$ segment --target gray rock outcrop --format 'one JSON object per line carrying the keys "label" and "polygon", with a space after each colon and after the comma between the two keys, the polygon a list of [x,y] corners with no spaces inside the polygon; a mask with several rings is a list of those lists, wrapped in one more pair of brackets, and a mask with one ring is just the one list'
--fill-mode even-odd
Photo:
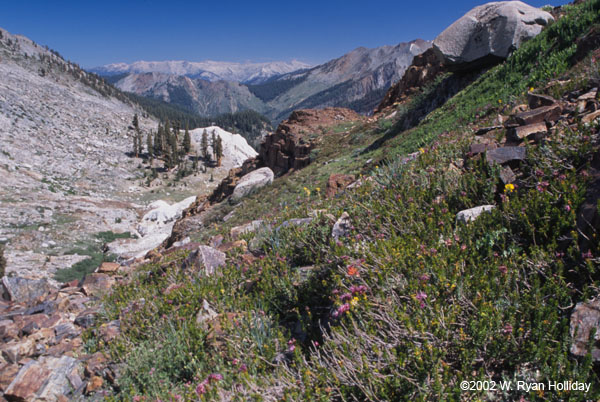
{"label": "gray rock outcrop", "polygon": [[476,68],[499,59],[504,59],[524,42],[538,35],[541,31],[553,18],[549,13],[533,7],[519,1],[508,1],[504,2],[491,2],[474,8],[443,31],[434,41],[433,47],[439,58],[443,58],[444,63],[458,70]]}
{"label": "gray rock outcrop", "polygon": [[272,183],[274,178],[274,172],[269,168],[265,167],[251,172],[242,177],[236,186],[231,197],[234,202],[248,195],[258,189]]}

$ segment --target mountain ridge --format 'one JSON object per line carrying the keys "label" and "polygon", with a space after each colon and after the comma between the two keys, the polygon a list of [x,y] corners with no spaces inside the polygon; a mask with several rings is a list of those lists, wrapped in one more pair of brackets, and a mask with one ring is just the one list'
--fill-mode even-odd
{"label": "mountain ridge", "polygon": [[231,81],[253,83],[263,82],[272,77],[311,67],[309,64],[294,60],[288,62],[282,61],[255,63],[222,62],[210,60],[195,62],[183,60],[148,61],[141,60],[131,63],[114,63],[89,69],[89,71],[106,76],[116,75],[126,73],[160,73],[185,76],[192,78],[199,78],[209,81]]}
{"label": "mountain ridge", "polygon": [[414,58],[431,47],[431,42],[419,39],[413,41],[373,48],[359,47],[337,58],[316,66],[269,77],[268,79],[249,82],[233,82],[225,80],[207,80],[203,77],[167,74],[159,72],[131,73],[117,80],[114,85],[122,90],[176,104],[203,115],[235,112],[239,110],[252,109],[266,115],[275,122],[281,121],[295,109],[335,107],[348,107],[360,113],[368,114],[375,108],[389,87],[400,79]]}

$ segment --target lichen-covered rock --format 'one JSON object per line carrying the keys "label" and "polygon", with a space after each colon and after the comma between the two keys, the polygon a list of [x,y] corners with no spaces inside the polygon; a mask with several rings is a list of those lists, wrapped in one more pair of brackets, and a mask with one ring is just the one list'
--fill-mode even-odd
{"label": "lichen-covered rock", "polygon": [[349,214],[347,212],[343,212],[343,213],[333,226],[331,235],[333,239],[338,240],[339,238],[346,237],[350,234],[351,226],[351,222]]}
{"label": "lichen-covered rock", "polygon": [[465,223],[475,220],[478,217],[484,212],[490,211],[496,207],[493,205],[483,205],[480,206],[461,211],[456,216],[457,221]]}
{"label": "lichen-covered rock", "polygon": [[15,302],[26,302],[33,301],[42,297],[57,289],[49,283],[47,279],[31,279],[19,277],[6,277],[2,277],[3,296],[5,300],[9,300]]}
{"label": "lichen-covered rock", "polygon": [[68,356],[63,356],[59,358],[49,357],[42,357],[37,360],[31,360],[20,369],[19,372],[5,391],[4,397],[9,400],[23,401],[30,400],[45,400],[49,401],[57,400],[61,396],[67,395],[73,390],[75,390],[82,386],[82,381],[78,374],[79,365],[76,359]]}
{"label": "lichen-covered rock", "polygon": [[232,201],[236,201],[250,194],[260,188],[272,183],[274,178],[274,173],[269,167],[264,167],[249,173],[241,178],[237,184],[231,196]]}
{"label": "lichen-covered rock", "polygon": [[203,270],[206,275],[211,275],[215,273],[216,269],[226,264],[226,255],[222,252],[211,247],[203,245],[199,245],[197,249],[190,254],[184,262],[184,268],[192,268],[198,271],[202,271]]}
{"label": "lichen-covered rock", "polygon": [[[573,340],[570,350],[573,355],[580,356],[585,356],[588,351],[589,336],[592,330],[595,329],[594,342],[600,341],[600,299],[591,301],[578,303],[573,312],[570,319],[570,334]],[[594,345],[591,350],[593,361],[600,361],[600,350]]]}
{"label": "lichen-covered rock", "polygon": [[504,59],[525,41],[538,35],[541,31],[553,18],[551,14],[518,1],[507,1],[505,2],[491,2],[474,8],[447,28],[434,40],[433,47],[438,56],[443,59],[445,64],[460,70],[468,69],[497,60]]}

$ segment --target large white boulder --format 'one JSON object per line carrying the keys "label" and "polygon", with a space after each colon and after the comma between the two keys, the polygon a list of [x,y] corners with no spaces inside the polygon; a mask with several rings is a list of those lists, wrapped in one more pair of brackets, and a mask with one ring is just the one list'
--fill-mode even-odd
{"label": "large white boulder", "polygon": [[199,151],[201,150],[201,142],[203,133],[206,129],[208,140],[209,152],[212,156],[211,138],[213,133],[221,138],[223,146],[223,158],[222,162],[223,166],[231,168],[241,166],[245,160],[257,156],[258,154],[247,142],[245,138],[238,134],[231,133],[217,126],[210,126],[210,127],[194,129],[190,131],[190,136],[195,148]]}
{"label": "large white boulder", "polygon": [[260,188],[272,183],[274,178],[274,173],[270,168],[264,167],[251,172],[242,177],[234,189],[233,193],[231,196],[231,200],[236,201]]}
{"label": "large white boulder", "polygon": [[473,64],[480,64],[488,62],[492,59],[504,59],[525,41],[538,35],[541,31],[553,18],[549,13],[533,7],[519,1],[507,1],[505,2],[491,2],[474,8],[442,32],[433,42],[434,51],[441,57],[447,65],[454,65],[458,68],[463,68]]}

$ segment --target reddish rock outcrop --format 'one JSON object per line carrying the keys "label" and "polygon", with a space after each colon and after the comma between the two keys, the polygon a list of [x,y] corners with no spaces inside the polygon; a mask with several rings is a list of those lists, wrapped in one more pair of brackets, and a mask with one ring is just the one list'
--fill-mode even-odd
{"label": "reddish rock outcrop", "polygon": [[266,166],[272,169],[275,174],[280,175],[291,169],[301,169],[310,163],[309,155],[324,128],[334,126],[346,121],[356,121],[365,118],[351,110],[343,108],[326,108],[321,110],[311,109],[297,110],[292,113],[289,118],[281,123],[274,134],[267,136],[261,145],[259,154],[261,159]]}
{"label": "reddish rock outcrop", "polygon": [[339,174],[332,174],[329,178],[327,183],[326,194],[327,197],[332,197],[339,192],[345,189],[347,186],[355,181],[355,175]]}
{"label": "reddish rock outcrop", "polygon": [[402,79],[388,90],[384,98],[374,112],[379,113],[395,104],[405,102],[407,98],[417,92],[423,87],[434,80],[437,75],[446,71],[445,67],[443,67],[440,61],[433,51],[433,49],[430,49],[415,57],[411,66],[406,71]]}

